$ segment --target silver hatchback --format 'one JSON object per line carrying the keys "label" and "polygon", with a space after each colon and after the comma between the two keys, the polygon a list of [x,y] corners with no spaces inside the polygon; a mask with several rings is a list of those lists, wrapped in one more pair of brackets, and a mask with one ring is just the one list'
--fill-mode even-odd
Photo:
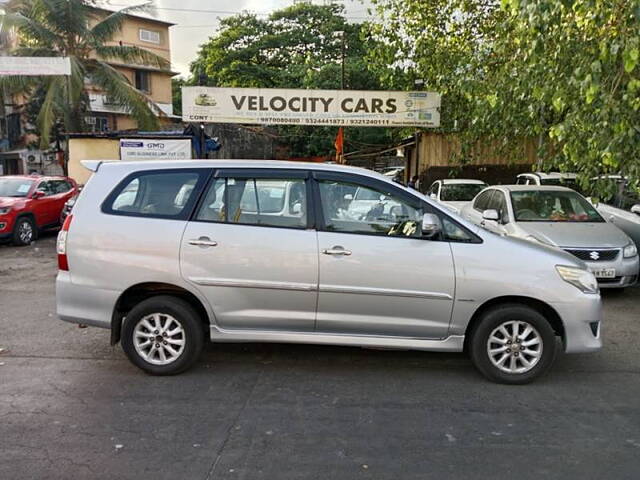
{"label": "silver hatchback", "polygon": [[[466,221],[426,197],[373,172],[343,166],[260,161],[102,162],[84,162],[94,172],[58,237],[57,313],[63,320],[110,329],[112,344],[120,342],[128,358],[143,371],[159,375],[176,374],[190,367],[200,355],[205,337],[214,342],[287,342],[455,352],[467,351],[478,369],[491,380],[513,384],[529,382],[549,369],[559,348],[567,352],[590,352],[601,348],[601,303],[596,279],[583,262],[568,253],[526,241],[495,235]],[[356,197],[374,199],[365,209]]]}

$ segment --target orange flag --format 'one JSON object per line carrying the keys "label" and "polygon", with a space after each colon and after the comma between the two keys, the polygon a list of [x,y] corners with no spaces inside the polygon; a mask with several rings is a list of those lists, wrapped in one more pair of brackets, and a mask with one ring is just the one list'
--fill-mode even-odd
{"label": "orange flag", "polygon": [[343,127],[339,127],[339,129],[335,141],[334,145],[336,150],[336,163],[342,163],[342,158],[344,151],[344,136]]}

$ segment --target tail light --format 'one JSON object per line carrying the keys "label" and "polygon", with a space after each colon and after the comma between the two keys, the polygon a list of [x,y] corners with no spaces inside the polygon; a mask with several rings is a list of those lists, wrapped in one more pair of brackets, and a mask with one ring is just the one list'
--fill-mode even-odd
{"label": "tail light", "polygon": [[69,271],[68,261],[66,251],[66,247],[67,237],[69,229],[73,216],[74,215],[68,215],[65,220],[61,229],[58,235],[57,242],[57,250],[58,264],[59,270],[65,271]]}

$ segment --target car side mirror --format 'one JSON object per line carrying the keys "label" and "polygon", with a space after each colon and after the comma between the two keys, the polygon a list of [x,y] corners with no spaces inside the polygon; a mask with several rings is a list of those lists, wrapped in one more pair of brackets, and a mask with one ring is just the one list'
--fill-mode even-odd
{"label": "car side mirror", "polygon": [[38,190],[34,192],[32,196],[33,199],[38,199],[43,197],[46,196],[45,192],[41,190]]}
{"label": "car side mirror", "polygon": [[352,194],[345,194],[343,198],[348,201],[352,201],[354,197],[353,196]]}
{"label": "car side mirror", "polygon": [[482,216],[483,220],[496,221],[496,223],[499,219],[499,214],[497,210],[493,209],[488,209],[483,211]]}
{"label": "car side mirror", "polygon": [[431,199],[433,200],[437,200],[437,195],[435,193],[431,193],[430,196]]}
{"label": "car side mirror", "polygon": [[640,204],[636,204],[632,206],[630,211],[633,213],[640,215]]}
{"label": "car side mirror", "polygon": [[422,221],[421,228],[423,236],[428,237],[432,237],[439,233],[443,229],[439,218],[436,214],[426,213],[423,216]]}
{"label": "car side mirror", "polygon": [[298,202],[293,205],[291,210],[293,215],[300,215],[302,212],[302,204],[299,202]]}

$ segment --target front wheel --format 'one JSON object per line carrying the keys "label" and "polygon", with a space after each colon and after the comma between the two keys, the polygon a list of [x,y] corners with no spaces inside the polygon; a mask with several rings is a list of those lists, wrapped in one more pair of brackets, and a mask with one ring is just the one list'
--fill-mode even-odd
{"label": "front wheel", "polygon": [[14,227],[13,236],[13,241],[14,245],[19,246],[23,246],[30,245],[35,239],[36,235],[36,231],[35,226],[33,222],[30,218],[26,217],[20,217],[16,222]]}
{"label": "front wheel", "polygon": [[127,315],[123,326],[121,343],[124,351],[131,362],[145,372],[155,375],[172,375],[180,373],[186,370],[196,362],[202,350],[204,341],[204,330],[201,319],[192,307],[186,302],[178,298],[169,296],[157,296],[143,301],[133,308]]}
{"label": "front wheel", "polygon": [[548,321],[538,311],[526,306],[513,304],[494,308],[485,313],[472,333],[470,341],[470,351],[473,362],[480,372],[492,381],[508,384],[524,384],[532,381],[547,371],[553,363],[557,350],[557,344],[555,334]]}

